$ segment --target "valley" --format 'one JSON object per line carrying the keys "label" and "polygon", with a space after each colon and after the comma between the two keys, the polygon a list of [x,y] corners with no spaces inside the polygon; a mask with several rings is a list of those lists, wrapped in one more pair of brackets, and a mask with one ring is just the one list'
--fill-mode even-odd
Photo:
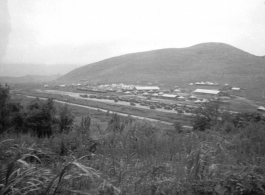
{"label": "valley", "polygon": [[[230,187],[247,185],[253,190],[249,193],[258,191],[264,194],[264,167],[263,163],[265,146],[264,139],[265,110],[264,93],[265,75],[263,58],[254,56],[226,44],[214,43],[194,45],[190,48],[158,50],[118,56],[78,68],[61,77],[49,81],[52,77],[39,78],[35,76],[16,78],[2,78],[1,82],[6,84],[0,85],[1,93],[0,148],[2,152],[0,156],[0,171],[18,187],[36,182],[39,187],[30,189],[35,194],[42,194],[54,188],[62,189],[63,195],[69,189],[79,189],[69,191],[70,194],[140,194],[230,194]],[[2,182],[0,189],[14,190],[6,182]],[[11,169],[16,173],[27,173],[18,177],[8,176]],[[249,189],[243,189],[248,193]]]}

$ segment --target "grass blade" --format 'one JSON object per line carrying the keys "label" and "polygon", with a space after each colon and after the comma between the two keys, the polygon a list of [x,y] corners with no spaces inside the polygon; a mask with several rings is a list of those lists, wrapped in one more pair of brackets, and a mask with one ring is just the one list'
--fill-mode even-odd
{"label": "grass blade", "polygon": [[8,181],[10,176],[15,168],[15,161],[11,161],[13,162],[9,163],[8,168],[7,166],[6,177],[5,186],[9,185],[8,184]]}

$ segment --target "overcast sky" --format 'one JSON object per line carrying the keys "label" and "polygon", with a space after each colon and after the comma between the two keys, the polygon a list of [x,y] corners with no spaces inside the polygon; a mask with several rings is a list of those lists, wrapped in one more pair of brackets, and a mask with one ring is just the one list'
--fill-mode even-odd
{"label": "overcast sky", "polygon": [[[75,67],[122,54],[165,48],[177,48],[186,47],[205,42],[221,42],[229,44],[255,55],[260,56],[265,55],[265,0],[0,0],[0,75],[13,74],[7,64],[17,64],[17,68],[23,64],[31,64],[32,70],[28,68],[25,72],[18,71],[12,75],[35,74],[51,74],[38,68],[42,64],[51,67],[66,65],[65,67]],[[58,69],[56,73],[66,73]]]}

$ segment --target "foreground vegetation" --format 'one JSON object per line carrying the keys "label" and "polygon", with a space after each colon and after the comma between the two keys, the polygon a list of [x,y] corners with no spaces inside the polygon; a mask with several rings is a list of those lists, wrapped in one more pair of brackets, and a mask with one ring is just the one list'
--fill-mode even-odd
{"label": "foreground vegetation", "polygon": [[221,110],[218,103],[212,102],[198,109],[196,115],[192,120],[194,131],[186,132],[179,123],[175,123],[174,128],[164,129],[146,121],[136,120],[130,117],[120,117],[115,114],[111,115],[106,129],[99,128],[96,130],[91,128],[91,117],[86,114],[78,124],[73,124],[73,115],[66,105],[59,108],[54,105],[52,100],[42,101],[36,99],[23,107],[10,99],[8,86],[0,86],[0,97],[0,134],[0,195],[15,194],[101,194],[148,194],[152,195],[175,194],[265,194],[265,182],[264,178],[265,168],[264,160],[265,154],[265,120],[262,115],[255,113],[242,113],[233,115]]}

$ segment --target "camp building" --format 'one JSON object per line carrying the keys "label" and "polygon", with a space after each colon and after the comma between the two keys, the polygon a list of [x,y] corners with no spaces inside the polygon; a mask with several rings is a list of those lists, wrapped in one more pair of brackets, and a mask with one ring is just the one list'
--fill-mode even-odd
{"label": "camp building", "polygon": [[203,89],[196,89],[194,92],[194,94],[204,96],[212,97],[216,96],[221,92],[219,90],[215,90]]}
{"label": "camp building", "polygon": [[158,91],[161,89],[157,86],[135,86],[135,89],[138,91],[152,91],[150,90],[154,91]]}

